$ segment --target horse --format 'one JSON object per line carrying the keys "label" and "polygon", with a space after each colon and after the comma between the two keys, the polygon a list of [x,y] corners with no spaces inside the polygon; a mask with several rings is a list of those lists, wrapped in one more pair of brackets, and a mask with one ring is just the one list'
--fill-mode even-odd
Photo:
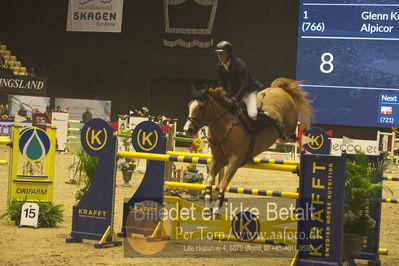
{"label": "horse", "polygon": [[[313,114],[310,102],[307,98],[307,93],[301,89],[299,81],[286,78],[278,78],[271,83],[270,87],[257,92],[257,102],[258,108],[262,108],[268,115],[277,122],[277,126],[270,126],[252,137],[241,127],[237,117],[231,110],[231,100],[227,97],[224,89],[219,87],[207,89],[199,92],[192,86],[193,99],[188,103],[189,115],[183,131],[189,136],[195,136],[201,127],[208,126],[210,136],[209,140],[212,156],[212,160],[209,173],[206,178],[205,201],[204,212],[218,214],[223,203],[225,191],[236,172],[248,159],[254,157],[267,149],[279,139],[284,142],[294,135],[299,120],[305,128],[309,128]],[[218,195],[213,209],[211,209],[211,190],[215,177],[224,166],[227,166],[224,174],[220,181]]]}

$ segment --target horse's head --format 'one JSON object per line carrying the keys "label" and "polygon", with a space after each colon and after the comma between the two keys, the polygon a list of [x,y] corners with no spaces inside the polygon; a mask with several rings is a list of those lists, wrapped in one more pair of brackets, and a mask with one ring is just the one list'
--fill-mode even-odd
{"label": "horse's head", "polygon": [[189,114],[188,119],[184,127],[184,130],[187,136],[195,136],[200,128],[207,124],[208,116],[207,112],[208,98],[208,90],[204,90],[198,91],[191,84],[192,99],[188,105],[189,109]]}

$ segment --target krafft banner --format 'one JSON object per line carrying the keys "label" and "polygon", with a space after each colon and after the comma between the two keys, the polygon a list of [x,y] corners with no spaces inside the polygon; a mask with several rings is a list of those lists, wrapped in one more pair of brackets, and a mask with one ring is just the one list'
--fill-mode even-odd
{"label": "krafft banner", "polygon": [[121,32],[123,4],[123,0],[69,0],[67,23],[67,31],[103,32]]}

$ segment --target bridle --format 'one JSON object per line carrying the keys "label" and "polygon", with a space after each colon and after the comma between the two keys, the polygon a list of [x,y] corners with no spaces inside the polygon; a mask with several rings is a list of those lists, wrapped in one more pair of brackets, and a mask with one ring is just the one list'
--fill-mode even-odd
{"label": "bridle", "polygon": [[[213,123],[218,121],[223,118],[223,116],[229,112],[226,108],[224,112],[223,112],[218,116],[210,120],[206,123],[200,122],[203,120],[207,110],[204,111],[200,119],[198,119],[194,117],[188,117],[188,120],[193,123],[197,130],[197,131],[201,129],[208,142],[209,143],[213,146],[219,149],[222,160],[227,163],[224,152],[221,145],[228,136],[233,128],[235,126],[239,124],[239,122],[231,123],[230,127],[227,129],[224,135],[219,141],[216,140],[214,136],[210,137],[207,136],[203,127],[207,125],[212,132],[212,125]],[[215,99],[210,95],[207,96],[212,98],[215,102]]]}
{"label": "bridle", "polygon": [[195,127],[199,129],[205,126],[207,125],[203,125],[201,121],[202,119],[200,120],[194,117],[190,117],[190,116],[186,119],[193,123]]}
{"label": "bridle", "polygon": [[[211,123],[218,121],[226,114],[228,113],[228,111],[227,109],[218,116],[210,120],[206,123],[204,123],[202,122],[207,112],[206,112],[207,110],[204,111],[199,119],[194,117],[189,116],[187,119],[188,120],[193,123],[196,128],[198,130],[204,127],[205,126],[210,126]],[[210,95],[207,96],[210,97],[215,101],[215,99]],[[206,100],[206,103],[208,103],[208,100]]]}

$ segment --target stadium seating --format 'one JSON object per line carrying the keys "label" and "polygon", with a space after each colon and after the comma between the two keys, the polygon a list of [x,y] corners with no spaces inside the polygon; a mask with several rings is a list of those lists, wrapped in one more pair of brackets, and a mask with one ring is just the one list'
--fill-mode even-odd
{"label": "stadium seating", "polygon": [[16,56],[12,55],[10,50],[8,50],[6,45],[2,43],[0,43],[0,56],[1,56],[4,58],[5,62],[6,65],[13,71],[14,75],[26,76],[28,75],[27,68],[23,66],[19,60],[18,62]]}

